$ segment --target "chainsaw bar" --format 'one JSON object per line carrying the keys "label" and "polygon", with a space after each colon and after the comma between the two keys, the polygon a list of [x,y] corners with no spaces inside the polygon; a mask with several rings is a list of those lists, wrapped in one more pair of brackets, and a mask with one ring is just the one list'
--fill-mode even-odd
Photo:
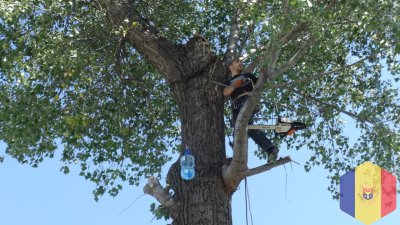
{"label": "chainsaw bar", "polygon": [[287,135],[292,135],[295,131],[304,129],[308,126],[304,123],[300,122],[279,122],[275,125],[264,125],[260,124],[256,125],[248,125],[247,129],[269,130],[274,130],[274,132],[282,137],[283,137]]}

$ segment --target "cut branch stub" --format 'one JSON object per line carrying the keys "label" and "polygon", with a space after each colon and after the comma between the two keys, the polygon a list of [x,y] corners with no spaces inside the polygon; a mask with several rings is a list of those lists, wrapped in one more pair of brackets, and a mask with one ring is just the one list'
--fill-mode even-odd
{"label": "cut branch stub", "polygon": [[172,197],[167,190],[163,188],[156,177],[153,176],[149,178],[148,182],[143,189],[144,193],[152,196],[158,200],[171,214],[175,213],[176,204]]}

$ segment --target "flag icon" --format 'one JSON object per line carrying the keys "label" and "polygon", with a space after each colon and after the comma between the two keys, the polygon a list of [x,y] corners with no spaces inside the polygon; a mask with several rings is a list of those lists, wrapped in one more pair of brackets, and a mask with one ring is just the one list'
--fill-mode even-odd
{"label": "flag icon", "polygon": [[365,162],[357,167],[353,170],[340,177],[340,206],[341,210],[361,221],[365,224],[369,225],[387,215],[396,209],[396,177],[378,166],[370,162]]}

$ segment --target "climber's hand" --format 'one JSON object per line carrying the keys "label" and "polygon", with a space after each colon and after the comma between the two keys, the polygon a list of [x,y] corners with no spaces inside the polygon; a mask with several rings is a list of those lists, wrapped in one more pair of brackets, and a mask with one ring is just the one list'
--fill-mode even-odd
{"label": "climber's hand", "polygon": [[236,79],[232,81],[230,85],[232,88],[238,88],[242,87],[244,83],[244,79]]}

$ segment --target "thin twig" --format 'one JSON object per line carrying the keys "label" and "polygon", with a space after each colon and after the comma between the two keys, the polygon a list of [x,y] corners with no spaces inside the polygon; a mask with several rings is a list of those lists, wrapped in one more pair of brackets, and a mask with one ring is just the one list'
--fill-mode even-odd
{"label": "thin twig", "polygon": [[131,203],[124,209],[118,214],[115,216],[118,217],[119,216],[132,206],[137,200],[147,194],[143,194],[139,196]]}

